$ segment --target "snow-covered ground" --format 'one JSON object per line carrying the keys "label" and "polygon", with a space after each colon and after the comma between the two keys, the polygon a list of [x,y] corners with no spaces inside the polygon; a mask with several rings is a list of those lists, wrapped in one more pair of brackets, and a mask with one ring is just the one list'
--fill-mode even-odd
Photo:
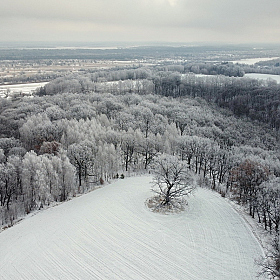
{"label": "snow-covered ground", "polygon": [[7,95],[15,94],[19,94],[21,93],[27,95],[31,95],[36,89],[40,87],[44,87],[47,83],[48,82],[43,82],[39,83],[34,83],[20,84],[4,85],[0,85],[0,97],[4,97]]}
{"label": "snow-covered ground", "polygon": [[280,75],[265,74],[257,73],[248,73],[243,76],[246,77],[256,79],[261,79],[266,80],[270,79],[274,80],[278,83],[280,83]]}
{"label": "snow-covered ground", "polygon": [[225,199],[221,198],[218,194],[205,189],[197,189],[194,195],[189,198],[189,205],[187,211],[177,214],[163,215],[150,212],[145,205],[145,200],[151,196],[150,185],[151,177],[133,177],[118,181],[55,207],[43,211],[0,233],[0,279],[24,279],[28,280],[37,279],[110,279],[139,279],[162,280],[166,279],[203,280],[245,280],[256,279],[257,268],[254,263],[254,259],[261,256],[262,250],[259,244],[244,220],[230,205]]}
{"label": "snow-covered ground", "polygon": [[264,61],[268,61],[277,59],[280,57],[268,57],[266,58],[252,58],[242,59],[234,61],[230,61],[233,63],[245,64],[252,65],[259,62]]}

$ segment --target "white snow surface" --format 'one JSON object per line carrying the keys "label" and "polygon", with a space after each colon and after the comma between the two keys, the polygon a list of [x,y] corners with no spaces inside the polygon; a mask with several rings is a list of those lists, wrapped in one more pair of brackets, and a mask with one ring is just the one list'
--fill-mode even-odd
{"label": "white snow surface", "polygon": [[166,279],[203,280],[245,280],[256,279],[257,267],[254,260],[262,255],[262,249],[244,219],[233,209],[229,203],[218,194],[209,190],[199,188],[188,198],[189,204],[187,210],[178,214],[171,214],[165,215],[151,212],[145,205],[145,200],[153,194],[150,192],[152,176],[141,176],[119,180],[94,191],[26,218],[18,224],[0,233],[0,279],[24,279],[29,280],[36,279],[86,279],[139,279],[162,280]]}

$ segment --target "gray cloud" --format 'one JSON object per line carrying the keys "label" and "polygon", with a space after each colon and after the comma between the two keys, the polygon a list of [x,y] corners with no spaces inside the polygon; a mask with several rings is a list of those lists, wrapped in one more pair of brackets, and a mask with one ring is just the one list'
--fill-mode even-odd
{"label": "gray cloud", "polygon": [[194,41],[247,42],[253,41],[280,42],[280,19],[279,15],[280,9],[280,0],[169,0],[51,0],[45,1],[37,0],[27,0],[23,1],[13,0],[1,0],[0,21],[1,26],[0,33],[1,41],[15,41],[19,40],[32,41],[66,40],[73,41],[108,41],[112,40],[127,41],[180,41],[190,42]]}

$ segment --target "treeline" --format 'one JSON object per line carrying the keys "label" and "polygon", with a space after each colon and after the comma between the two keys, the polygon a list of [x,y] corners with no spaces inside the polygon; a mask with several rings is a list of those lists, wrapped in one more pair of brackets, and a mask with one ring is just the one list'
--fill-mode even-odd
{"label": "treeline", "polygon": [[28,83],[47,82],[61,76],[61,74],[59,73],[39,73],[30,75],[29,73],[26,74],[24,73],[14,76],[10,76],[0,77],[0,84],[15,84]]}
{"label": "treeline", "polygon": [[[150,89],[150,92],[147,92],[148,85],[150,84],[149,79],[152,75],[152,71],[147,68],[133,68],[131,69],[114,70],[100,71],[87,71],[87,73],[77,73],[58,78],[41,88],[37,90],[37,95],[41,96],[46,95],[55,95],[55,94],[68,92],[71,93],[76,93],[101,92],[120,93],[133,92],[137,92],[134,88],[136,82],[136,87],[138,86],[139,94],[142,89],[142,94],[153,93],[153,89]],[[136,81],[135,83],[131,83],[131,81]],[[113,83],[107,83],[109,82],[115,82]],[[143,82],[143,86],[141,85]]]}
{"label": "treeline", "polygon": [[166,96],[179,97],[190,96],[195,98],[200,96],[209,102],[215,103],[220,107],[229,109],[238,117],[243,116],[268,124],[272,129],[279,130],[280,126],[279,103],[280,85],[273,81],[258,80],[247,78],[226,77],[221,75],[213,76],[201,76],[189,73],[182,75],[182,66],[171,65],[166,67],[128,69],[117,71],[103,71],[81,75],[77,74],[57,79],[50,83],[38,91],[38,95],[50,95],[58,93],[69,92],[77,93],[84,92],[84,93],[93,91],[98,92],[106,92],[122,94],[128,93],[147,94],[154,94]]}
{"label": "treeline", "polygon": [[248,213],[265,227],[263,228],[271,233],[270,242],[266,241],[265,253],[265,257],[257,261],[261,268],[259,274],[267,276],[271,279],[279,279],[280,275],[280,270],[279,266],[280,258],[280,233],[279,229],[280,223],[280,180],[279,176],[272,176],[271,172],[267,166],[257,161],[247,159],[230,170],[230,174],[226,190],[227,194],[229,195],[248,210]]}
{"label": "treeline", "polygon": [[222,75],[232,77],[242,77],[246,74],[243,67],[236,64],[229,62],[215,63],[211,62],[213,63],[186,63],[184,66],[184,73],[191,72],[191,73],[209,75]]}
{"label": "treeline", "polygon": [[[230,77],[243,77],[247,73],[258,73],[265,74],[280,75],[280,58],[272,60],[265,61],[261,61],[251,65],[247,64],[239,63],[234,63],[229,61],[221,62],[206,62],[202,63],[188,62],[183,64],[184,74],[189,72],[197,74],[212,75],[222,75]],[[169,69],[170,72],[173,69]]]}
{"label": "treeline", "polygon": [[244,116],[248,117],[252,120],[255,120],[269,124],[270,127],[278,131],[280,127],[279,102],[280,85],[274,82],[244,78],[230,78],[219,76],[209,77],[194,77],[191,75],[186,75],[182,77],[172,74],[167,76],[162,77],[155,80],[155,93],[173,97],[184,96],[201,97],[210,102],[216,103],[220,107],[229,109],[237,116]]}
{"label": "treeline", "polygon": [[253,65],[239,64],[239,66],[243,68],[246,73],[256,73],[267,74],[280,75],[280,58],[276,59],[266,61],[262,61],[258,62]]}
{"label": "treeline", "polygon": [[201,99],[184,98],[174,99],[154,95],[93,93],[69,93],[22,99],[17,101],[1,99],[1,113],[0,117],[1,135],[0,144],[1,158],[0,181],[1,213],[2,224],[6,224],[35,209],[39,209],[55,202],[63,201],[76,194],[81,193],[107,180],[118,177],[117,175],[147,170],[156,155],[164,153],[176,155],[186,162],[190,168],[214,189],[220,190],[220,184],[228,182],[231,170],[246,158],[263,163],[275,177],[280,175],[280,162],[275,150],[278,146],[276,138],[268,130],[237,119],[230,115],[218,112]]}
{"label": "treeline", "polygon": [[193,62],[189,61],[187,62],[183,62],[180,64],[173,64],[158,66],[156,67],[157,71],[164,71],[184,73],[190,73],[208,75],[222,75],[232,77],[243,77],[245,73],[243,66],[238,65],[231,62]]}
{"label": "treeline", "polygon": [[247,159],[237,166],[231,169],[229,180],[229,187],[234,199],[248,208],[249,213],[253,218],[257,218],[259,223],[263,223],[265,229],[278,234],[280,222],[280,189],[279,185],[280,181],[279,176],[271,180],[271,170],[268,169],[267,166],[259,162]]}

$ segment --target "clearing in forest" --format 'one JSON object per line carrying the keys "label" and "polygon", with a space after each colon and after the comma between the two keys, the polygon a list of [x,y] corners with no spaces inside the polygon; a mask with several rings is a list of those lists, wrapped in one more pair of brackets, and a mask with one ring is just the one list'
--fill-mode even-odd
{"label": "clearing in forest", "polygon": [[153,194],[150,190],[152,177],[147,176],[129,178],[116,181],[102,188],[26,218],[18,224],[0,233],[0,279],[7,279],[100,279],[151,279],[225,280],[256,279],[257,268],[254,263],[254,259],[260,257],[262,253],[261,248],[243,219],[230,205],[227,201],[209,190],[198,188],[188,199],[189,204],[186,211],[176,214],[165,215],[151,212],[145,205],[145,201]]}

